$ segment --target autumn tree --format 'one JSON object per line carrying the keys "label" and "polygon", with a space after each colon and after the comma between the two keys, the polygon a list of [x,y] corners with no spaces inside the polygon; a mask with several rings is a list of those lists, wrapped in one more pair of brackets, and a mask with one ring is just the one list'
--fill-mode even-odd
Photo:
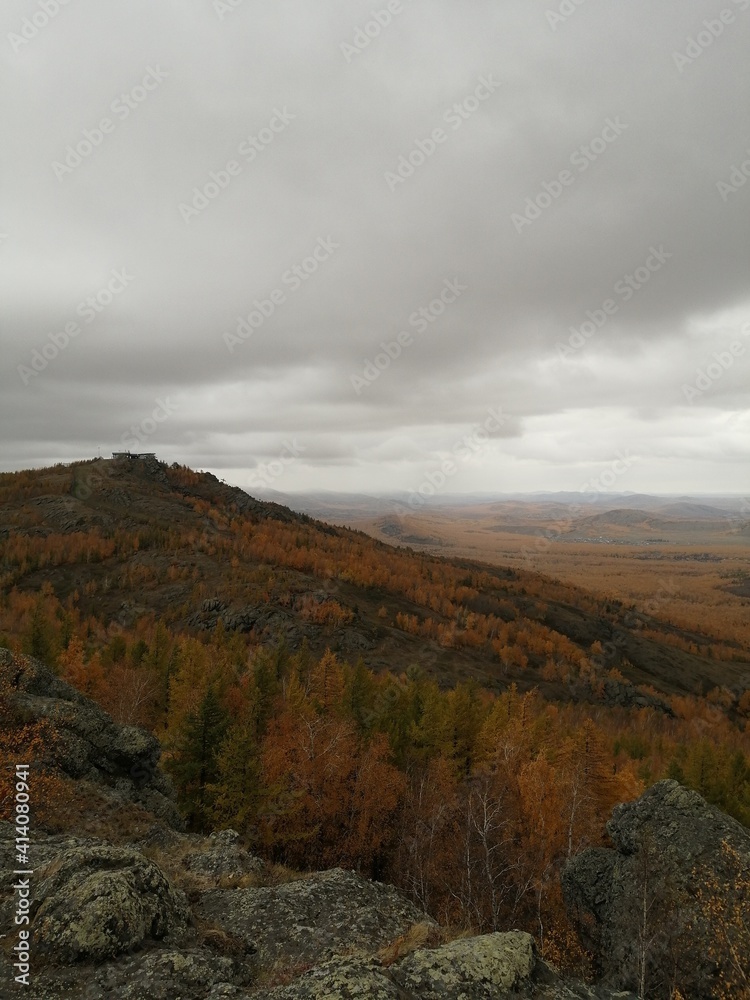
{"label": "autumn tree", "polygon": [[455,896],[449,890],[453,883],[456,860],[455,852],[461,813],[458,793],[459,783],[452,763],[439,756],[412,770],[409,775],[399,829],[398,850],[391,872],[391,877],[412,895],[423,910],[437,916],[445,923],[460,922],[461,917]]}
{"label": "autumn tree", "polygon": [[616,802],[623,800],[619,781],[613,772],[611,757],[602,735],[592,721],[587,719],[572,735],[565,740],[557,756],[556,766],[563,791],[564,812],[566,831],[566,856],[570,857],[592,842],[592,832],[601,829]]}

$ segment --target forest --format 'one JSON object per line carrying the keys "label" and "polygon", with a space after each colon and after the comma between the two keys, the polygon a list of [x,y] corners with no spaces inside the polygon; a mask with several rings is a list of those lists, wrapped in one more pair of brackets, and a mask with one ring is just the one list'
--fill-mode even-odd
{"label": "forest", "polygon": [[[221,490],[189,470],[172,467],[158,489],[148,477],[140,486],[156,511],[159,498],[172,497],[181,514],[162,524],[154,515],[130,517],[117,513],[112,496],[127,483],[103,479],[86,509],[101,522],[59,530],[39,517],[39,498],[68,497],[49,488],[61,482],[74,491],[79,467],[50,476],[16,474],[0,482],[12,527],[1,541],[0,645],[37,657],[123,724],[144,726],[158,736],[189,827],[199,831],[231,827],[262,857],[298,871],[345,866],[401,887],[445,926],[483,931],[516,927],[533,932],[545,957],[584,974],[588,960],[565,915],[558,874],[566,860],[586,846],[607,843],[605,824],[615,804],[635,798],[658,778],[674,777],[750,827],[750,692],[723,687],[696,694],[643,688],[652,702],[623,706],[550,696],[584,677],[594,690],[629,667],[608,655],[606,642],[581,643],[543,623],[533,608],[559,595],[599,613],[602,599],[531,574],[452,563],[390,548],[360,535],[299,518],[285,520],[237,511]],[[484,675],[447,679],[401,654],[378,664],[333,649],[336,637],[362,620],[366,600],[389,632],[452,655],[464,649],[496,665]],[[237,599],[286,609],[314,638],[293,644],[286,635],[227,627],[221,612]],[[2,691],[6,732],[1,773],[18,747],[29,746],[44,759],[45,734],[12,720]],[[704,652],[741,663],[742,650],[707,633]],[[38,820],[52,828],[61,824],[59,797],[51,792]],[[211,628],[190,627],[190,615],[207,603],[220,609]],[[164,588],[174,596],[158,609],[146,607],[145,595]],[[351,602],[341,584],[360,588],[361,604]],[[219,590],[205,558],[221,569]],[[80,514],[81,500],[67,508]]]}

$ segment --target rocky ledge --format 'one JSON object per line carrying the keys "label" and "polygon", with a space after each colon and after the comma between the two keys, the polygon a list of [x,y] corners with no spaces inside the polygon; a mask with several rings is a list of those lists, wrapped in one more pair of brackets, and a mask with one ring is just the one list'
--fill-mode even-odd
{"label": "rocky ledge", "polygon": [[43,762],[80,783],[88,782],[95,786],[113,806],[131,803],[138,804],[169,825],[182,829],[183,822],[175,805],[171,781],[157,766],[162,751],[158,739],[139,727],[117,725],[110,716],[94,702],[60,679],[39,660],[0,649],[0,680],[10,691],[15,707],[28,721],[47,720],[55,732],[54,743],[47,747],[49,758]]}
{"label": "rocky ledge", "polygon": [[[532,936],[515,930],[442,943],[440,927],[393,888],[342,870],[284,877],[291,880],[278,884],[278,874],[243,849],[235,832],[229,830],[205,839],[156,826],[141,842],[118,846],[73,836],[37,837],[31,919],[34,1000],[174,1000],[251,1000],[331,1000],[360,997],[441,1000],[577,1000],[611,1000],[619,994],[564,981],[537,956]],[[0,886],[12,885],[13,829],[6,823],[0,824]],[[0,984],[13,983],[8,935],[0,947]],[[0,917],[4,927],[11,926],[12,897],[0,897]]]}

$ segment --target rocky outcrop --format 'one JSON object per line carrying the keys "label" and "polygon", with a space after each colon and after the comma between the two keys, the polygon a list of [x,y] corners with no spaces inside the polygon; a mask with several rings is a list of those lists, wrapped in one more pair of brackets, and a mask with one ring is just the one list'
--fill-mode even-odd
{"label": "rocky outcrop", "polygon": [[257,995],[265,1000],[352,1000],[363,997],[379,1000],[637,1000],[633,994],[600,990],[565,981],[537,957],[531,935],[515,931],[462,939],[434,949],[421,949],[387,968],[375,958],[335,958],[321,964],[302,975],[290,985]]}
{"label": "rocky outcrop", "polygon": [[[312,874],[282,885],[260,885],[255,889],[191,890],[192,912],[177,882],[182,871],[194,885],[192,864],[212,856],[211,876],[235,878],[251,857],[231,830],[206,839],[155,826],[141,842],[142,850],[157,852],[158,864],[133,845],[117,848],[92,838],[36,833],[31,930],[35,946],[33,1000],[112,1000],[339,1000],[367,997],[400,1000],[622,1000],[627,996],[563,980],[537,956],[531,936],[522,932],[497,933],[440,944],[442,931],[395,889],[341,870]],[[0,822],[0,870],[12,866],[14,829]],[[0,984],[13,982],[7,950],[0,947]],[[271,873],[258,870],[251,877],[268,881]],[[11,885],[10,871],[0,871],[4,885]]]}
{"label": "rocky outcrop", "polygon": [[581,682],[571,685],[571,690],[578,700],[600,702],[612,707],[627,708],[650,708],[674,719],[674,711],[666,700],[655,695],[641,690],[633,684],[627,681],[606,677],[599,680]]}
{"label": "rocky outcrop", "polygon": [[173,800],[171,782],[158,768],[161,749],[157,739],[143,729],[118,725],[98,705],[58,678],[39,660],[0,649],[0,680],[7,682],[12,692],[14,705],[27,719],[47,719],[55,732],[54,746],[48,746],[49,758],[47,763],[71,778],[88,781],[106,789],[114,801],[139,803],[160,819],[178,828],[183,824]]}
{"label": "rocky outcrop", "polygon": [[246,633],[252,632],[262,641],[276,641],[282,636],[294,649],[305,640],[314,641],[322,635],[322,628],[314,624],[301,621],[283,608],[272,604],[248,605],[232,609],[219,599],[209,599],[204,602],[200,610],[192,614],[187,620],[190,626],[204,630],[211,630],[217,627],[219,620],[227,631]]}
{"label": "rocky outcrop", "polygon": [[448,995],[490,1000],[499,991],[510,991],[530,978],[536,965],[533,939],[526,933],[489,934],[478,938],[460,939],[435,950],[418,950],[400,963],[392,974],[401,987],[426,1000],[437,1000]]}
{"label": "rocky outcrop", "polygon": [[183,860],[184,867],[188,870],[218,884],[222,879],[237,880],[247,874],[261,872],[264,867],[263,861],[247,852],[241,845],[239,834],[231,829],[210,834],[207,849],[188,853]]}
{"label": "rocky outcrop", "polygon": [[724,946],[738,934],[741,920],[750,926],[750,832],[692,791],[668,779],[653,786],[638,800],[616,807],[607,828],[615,849],[590,849],[573,858],[563,872],[563,888],[567,905],[586,945],[596,954],[605,983],[621,988],[636,988],[642,976],[652,997],[669,996],[675,984],[690,998],[712,997],[720,974],[732,982],[732,959]]}
{"label": "rocky outcrop", "polygon": [[184,895],[175,889],[157,866],[136,851],[108,846],[77,848],[64,852],[42,869],[35,872],[35,890],[32,911],[32,934],[38,953],[58,962],[69,963],[85,960],[101,961],[134,949],[151,940],[161,940],[185,930],[189,915]]}
{"label": "rocky outcrop", "polygon": [[353,872],[335,869],[308,876],[281,886],[209,891],[205,893],[196,907],[196,914],[253,945],[262,964],[298,966],[317,962],[337,954],[354,950],[362,954],[372,954],[406,932],[415,924],[425,922],[435,927],[435,923],[391,886],[369,881]]}

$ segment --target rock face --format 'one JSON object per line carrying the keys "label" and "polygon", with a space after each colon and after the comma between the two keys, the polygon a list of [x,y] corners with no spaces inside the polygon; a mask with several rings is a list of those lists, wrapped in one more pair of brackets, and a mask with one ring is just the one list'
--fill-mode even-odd
{"label": "rock face", "polygon": [[531,977],[536,964],[533,940],[530,935],[520,932],[490,934],[474,939],[461,939],[434,950],[419,950],[399,964],[394,974],[400,985],[426,1000],[436,1000],[449,994],[458,997],[462,995],[490,1000],[499,990],[510,991]]}
{"label": "rock face", "polygon": [[91,848],[76,848],[62,854],[48,865],[35,873],[36,890],[32,914],[33,937],[40,953],[60,962],[69,963],[85,960],[99,961],[116,956],[140,946],[148,940],[160,940],[183,931],[187,924],[189,913],[184,896],[173,887],[158,867],[134,850],[104,846]]}
{"label": "rock face", "polygon": [[211,891],[205,893],[195,909],[198,916],[239,937],[255,947],[260,962],[267,965],[286,964],[292,966],[309,964],[352,949],[366,955],[375,952],[409,930],[416,923],[426,923],[437,928],[434,922],[393,888],[384,884],[371,882],[350,871],[332,869],[281,886]]}
{"label": "rock face", "polygon": [[[567,906],[587,946],[596,954],[605,982],[619,988],[636,988],[642,975],[650,997],[670,996],[674,984],[690,998],[713,997],[719,972],[732,981],[731,960],[722,958],[722,935],[734,941],[733,920],[750,921],[750,831],[709,804],[702,797],[673,781],[660,781],[634,802],[617,806],[607,827],[615,849],[590,849],[570,860],[563,873],[563,888]],[[720,909],[707,918],[707,899],[715,899]],[[709,957],[707,941],[717,941],[716,958]]]}
{"label": "rock face", "polygon": [[[193,911],[164,868],[147,858],[135,845],[117,848],[99,841],[36,831],[31,932],[35,947],[33,994],[34,1000],[175,1000],[357,1000],[361,997],[404,1000],[612,1000],[627,996],[564,981],[537,956],[531,936],[517,931],[460,939],[434,948],[423,946],[387,965],[386,955],[403,955],[404,942],[440,940],[437,926],[394,889],[339,870],[305,876],[294,882],[248,889],[198,891],[191,895]],[[228,858],[238,878],[249,857],[231,830],[206,840],[166,829],[163,838],[154,827],[142,850],[155,850],[171,872],[193,874],[184,859]],[[14,828],[0,822],[0,876],[2,886],[10,886]],[[5,1000],[5,985],[13,979],[7,949],[0,947],[0,997]],[[268,878],[268,872],[255,871],[252,878]],[[223,879],[233,877],[222,862]],[[415,922],[422,934],[412,937]]]}
{"label": "rock face", "polygon": [[252,855],[241,847],[239,834],[231,829],[210,834],[208,850],[197,851],[186,855],[183,862],[186,869],[217,883],[224,879],[238,879],[249,873],[262,871],[264,867],[262,860]]}
{"label": "rock face", "polygon": [[54,675],[48,667],[32,657],[15,655],[6,649],[0,649],[0,678],[8,682],[13,692],[14,703],[33,720],[47,718],[59,735],[50,751],[53,766],[72,778],[90,781],[106,789],[117,801],[138,803],[169,824],[181,829],[182,821],[172,799],[171,781],[156,767],[162,750],[157,740],[144,730],[130,726],[119,726],[100,707]]}

